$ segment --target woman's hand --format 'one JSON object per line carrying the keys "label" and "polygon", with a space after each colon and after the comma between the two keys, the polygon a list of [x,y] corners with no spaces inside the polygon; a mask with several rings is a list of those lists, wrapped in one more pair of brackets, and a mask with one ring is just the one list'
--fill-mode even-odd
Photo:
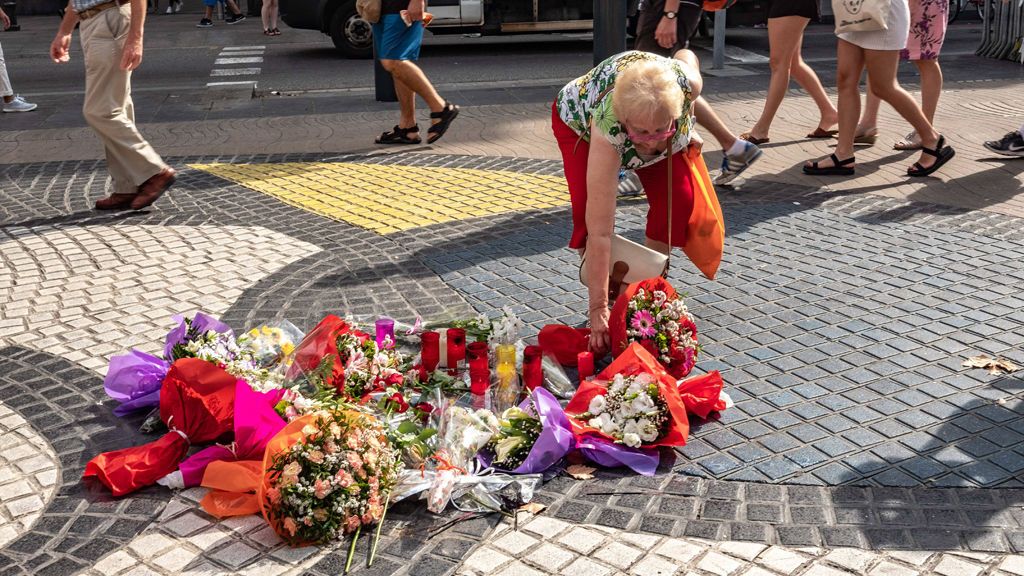
{"label": "woman's hand", "polygon": [[609,309],[605,306],[599,306],[591,309],[589,316],[591,330],[589,348],[596,358],[602,357],[610,350],[610,338],[608,326],[610,315]]}
{"label": "woman's hand", "polygon": [[687,153],[690,158],[694,158],[702,153],[703,139],[695,132],[691,132],[690,140],[688,147]]}

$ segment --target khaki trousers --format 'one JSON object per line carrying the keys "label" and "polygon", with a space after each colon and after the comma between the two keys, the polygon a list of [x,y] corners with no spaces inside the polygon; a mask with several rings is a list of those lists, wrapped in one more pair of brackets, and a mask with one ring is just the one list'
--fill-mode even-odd
{"label": "khaki trousers", "polygon": [[13,96],[14,94],[7,72],[2,47],[0,45],[0,97]]}
{"label": "khaki trousers", "polygon": [[119,7],[107,9],[80,24],[81,41],[86,69],[86,88],[83,110],[84,118],[103,143],[114,194],[135,194],[139,185],[165,168],[166,164],[139,132],[135,125],[133,103],[131,97],[131,72],[121,70],[120,64],[122,49],[128,34],[130,19],[130,3]]}

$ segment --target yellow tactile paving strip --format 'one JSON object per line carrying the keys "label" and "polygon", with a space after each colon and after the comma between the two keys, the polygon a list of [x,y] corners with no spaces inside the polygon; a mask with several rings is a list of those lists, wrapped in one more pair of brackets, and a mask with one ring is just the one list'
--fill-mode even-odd
{"label": "yellow tactile paving strip", "polygon": [[274,197],[290,205],[383,234],[388,234],[440,223],[505,213],[559,207],[570,203],[564,178],[496,170],[345,163],[312,162],[308,163],[240,164],[195,164],[190,166]]}

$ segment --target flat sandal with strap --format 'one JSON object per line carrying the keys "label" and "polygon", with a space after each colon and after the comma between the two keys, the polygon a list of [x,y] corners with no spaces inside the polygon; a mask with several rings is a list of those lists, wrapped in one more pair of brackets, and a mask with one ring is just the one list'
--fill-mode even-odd
{"label": "flat sandal with strap", "polygon": [[419,133],[419,128],[418,123],[408,128],[400,128],[397,124],[393,127],[392,131],[383,133],[375,139],[375,143],[380,144],[402,144],[409,145],[420,144],[421,140],[418,136],[414,138],[408,136],[411,133]]}
{"label": "flat sandal with strap", "polygon": [[810,166],[806,165],[803,166],[803,173],[810,175],[837,175],[850,176],[855,174],[855,167],[850,165],[855,163],[855,156],[842,160],[840,160],[833,152],[830,156],[834,166],[820,166],[818,161],[812,162]]}
{"label": "flat sandal with strap", "polygon": [[927,154],[936,158],[935,162],[930,166],[926,168],[922,166],[919,162],[915,162],[913,166],[907,170],[908,176],[917,177],[929,176],[955,156],[955,150],[950,146],[946,146],[944,136],[940,135],[938,140],[934,149],[925,148],[922,144],[921,152]]}
{"label": "flat sandal with strap", "polygon": [[460,109],[458,106],[446,101],[444,107],[440,112],[430,112],[430,118],[440,120],[432,125],[428,128],[428,143],[433,143],[440,139],[446,132],[450,126],[451,122],[458,116]]}

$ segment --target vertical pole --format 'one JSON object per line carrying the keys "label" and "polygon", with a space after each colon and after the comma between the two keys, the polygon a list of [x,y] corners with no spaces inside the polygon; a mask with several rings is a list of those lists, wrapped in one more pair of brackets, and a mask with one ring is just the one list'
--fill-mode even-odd
{"label": "vertical pole", "polygon": [[10,0],[0,3],[0,8],[6,13],[10,20],[10,26],[6,31],[20,31],[20,26],[17,19],[17,4],[16,0]]}
{"label": "vertical pole", "polygon": [[626,2],[622,0],[594,0],[594,43],[593,61],[595,66],[610,56],[625,51],[626,47]]}
{"label": "vertical pole", "polygon": [[713,52],[712,69],[722,69],[724,66],[725,49],[726,11],[723,9],[715,12],[714,23]]}
{"label": "vertical pole", "polygon": [[374,69],[375,99],[379,102],[397,102],[398,100],[391,74],[386,71],[381,64],[376,51],[376,42],[374,45]]}

